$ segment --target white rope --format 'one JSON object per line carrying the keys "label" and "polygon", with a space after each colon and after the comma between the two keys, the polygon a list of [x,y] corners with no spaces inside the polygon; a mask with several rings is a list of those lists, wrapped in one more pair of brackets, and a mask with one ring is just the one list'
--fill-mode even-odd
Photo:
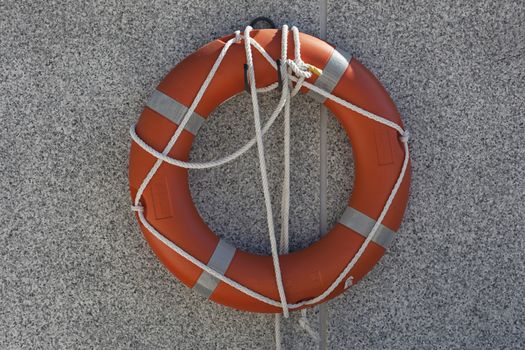
{"label": "white rope", "polygon": [[[245,153],[256,144],[256,137],[254,137],[243,146],[236,151],[222,158],[216,160],[205,162],[185,162],[168,156],[166,152],[159,152],[149,145],[137,135],[134,124],[130,129],[130,134],[133,140],[142,148],[157,159],[172,165],[188,169],[208,169],[226,164],[236,159]],[[262,129],[262,133],[265,134],[273,124],[279,115],[290,95],[281,94],[281,98],[272,114]],[[274,69],[278,69],[275,62],[260,45],[258,42],[251,38],[249,38],[251,44],[261,53]],[[296,95],[300,89],[304,81],[304,77],[295,80],[297,84],[291,94],[292,97]],[[275,89],[279,86],[277,82],[256,90],[259,92],[267,92]],[[241,41],[243,36],[239,35]],[[282,71],[286,74],[286,69]],[[288,79],[288,74],[285,78]]]}
{"label": "white rope", "polygon": [[[282,279],[279,257],[275,235],[275,229],[274,225],[271,198],[267,173],[260,119],[254,68],[250,41],[245,39],[245,49],[248,68],[248,77],[249,77],[253,111],[255,132],[256,134],[259,163],[263,191],[267,216],[267,221],[268,231],[270,239],[271,251],[277,287],[281,303],[283,314],[288,318],[288,307]],[[244,33],[245,38],[249,38],[252,27],[247,26]]]}
{"label": "white rope", "polygon": [[308,70],[308,66],[303,62],[301,56],[301,52],[299,36],[299,32],[297,28],[293,25],[292,30],[294,42],[294,60],[286,59],[286,58],[281,61],[285,62],[285,60],[287,64],[292,70],[296,76],[304,78],[310,78],[313,74]]}
{"label": "white rope", "polygon": [[[284,115],[284,134],[283,138],[284,150],[283,149],[284,156],[283,165],[284,171],[282,188],[281,207],[281,224],[280,247],[280,254],[287,254],[289,251],[289,210],[290,188],[290,90],[287,70],[285,65],[281,66],[282,86],[282,95],[286,96],[285,110]],[[285,62],[287,58],[287,46],[288,28],[285,24],[282,29],[281,54],[281,62]]]}
{"label": "white rope", "polygon": [[[283,308],[283,314],[287,315],[289,309],[296,309],[322,301],[341,283],[355,265],[375,236],[378,229],[387,213],[400,187],[405,175],[409,159],[409,152],[408,143],[409,133],[393,122],[361,108],[349,102],[327,92],[306,81],[309,65],[303,62],[300,56],[300,45],[298,33],[293,27],[295,50],[295,57],[293,61],[287,59],[282,72],[282,77],[296,83],[292,92],[289,91],[288,83],[284,84],[280,101],[268,122],[261,129],[256,91],[268,91],[275,88],[278,84],[273,84],[267,87],[259,89],[255,89],[255,78],[251,53],[252,44],[276,70],[276,63],[254,39],[249,37],[251,28],[246,28],[244,37],[237,31],[235,37],[226,42],[208,75],[179,126],[164,149],[161,153],[153,149],[137,136],[133,127],[130,134],[135,142],[149,153],[156,157],[157,161],[143,181],[137,192],[132,210],[136,211],[140,222],[158,239],[175,252],[203,270],[225,283],[251,297],[272,306]],[[398,177],[376,223],[358,251],[340,274],[324,292],[315,298],[292,304],[287,304],[280,274],[280,269],[275,240],[271,203],[268,205],[269,197],[268,182],[264,157],[264,146],[262,142],[262,136],[274,122],[281,110],[285,107],[285,138],[290,136],[286,132],[287,114],[285,105],[289,103],[290,98],[294,96],[303,85],[331,100],[361,115],[393,129],[398,132],[405,151],[403,163]],[[258,146],[260,165],[264,191],[271,245],[277,284],[279,290],[280,300],[274,300],[256,292],[217,272],[172,242],[155,229],[146,219],[140,201],[144,190],[160,166],[164,162],[186,168],[199,169],[221,165],[235,159],[252,147],[256,142]],[[231,45],[244,39],[249,69],[250,85],[254,115],[254,120],[256,136],[233,154],[215,161],[200,163],[181,162],[167,156],[174,145],[202,97]],[[285,177],[283,181],[283,201],[289,201],[289,194],[284,193],[289,185],[289,176],[286,180],[286,168],[289,172],[289,159],[286,155],[289,150],[285,150]],[[281,232],[281,237],[288,237],[287,229]],[[281,212],[282,218],[287,219],[288,212]],[[287,71],[286,67],[290,68],[294,75]],[[281,238],[281,246],[284,250],[283,243]],[[288,182],[286,187],[284,181]]]}
{"label": "white rope", "polygon": [[[133,140],[142,148],[147,152],[166,163],[188,169],[208,169],[226,164],[236,159],[253,147],[256,143],[256,137],[254,137],[236,151],[222,158],[216,160],[205,162],[189,162],[181,161],[170,157],[163,153],[159,152],[149,145],[137,135],[134,125],[130,128],[130,134]],[[282,94],[280,100],[278,103],[276,108],[262,129],[262,134],[265,134],[273,124],[282,110],[286,102],[287,96]],[[275,89],[277,87],[277,83],[268,86],[272,88],[268,91]],[[257,89],[258,92],[261,89]]]}
{"label": "white rope", "polygon": [[[241,40],[240,31],[235,31],[235,37],[227,41],[221,51],[215,62],[202,85],[180,124],[173,135],[162,153],[164,155],[168,154],[181,134],[200,101],[203,95],[215,74],[226,54],[232,44]],[[139,205],[143,192],[162,163],[162,159],[157,159],[157,160],[141,184],[136,194],[134,204]]]}

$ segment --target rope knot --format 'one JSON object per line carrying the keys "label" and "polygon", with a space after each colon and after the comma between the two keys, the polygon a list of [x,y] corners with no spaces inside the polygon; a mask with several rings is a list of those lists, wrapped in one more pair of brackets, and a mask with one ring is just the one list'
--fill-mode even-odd
{"label": "rope knot", "polygon": [[290,67],[295,75],[300,78],[304,78],[306,79],[311,77],[312,76],[312,72],[310,71],[309,66],[305,63],[299,58],[294,59],[296,60],[286,59],[286,64]]}
{"label": "rope knot", "polygon": [[400,141],[404,143],[408,143],[410,136],[410,134],[408,130],[403,130],[405,131],[401,134],[400,139]]}
{"label": "rope knot", "polygon": [[235,36],[235,43],[239,43],[242,39],[242,37],[240,31],[241,30],[238,30],[234,32]]}
{"label": "rope knot", "polygon": [[140,204],[136,205],[132,205],[131,207],[131,210],[135,212],[144,212],[144,207]]}

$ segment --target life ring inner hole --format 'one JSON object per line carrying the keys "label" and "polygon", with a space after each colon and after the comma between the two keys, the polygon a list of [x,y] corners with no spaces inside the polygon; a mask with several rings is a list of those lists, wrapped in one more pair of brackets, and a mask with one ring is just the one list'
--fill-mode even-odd
{"label": "life ring inner hole", "polygon": [[[189,171],[189,185],[194,204],[203,219],[214,233],[227,240],[239,249],[256,254],[271,255],[256,147],[255,145],[249,152],[228,164],[210,169]],[[291,117],[291,180],[290,203],[290,251],[295,251],[308,247],[319,239],[320,211],[319,181],[320,177],[320,105],[307,95],[299,94],[292,100]],[[220,158],[236,150],[254,136],[253,114],[250,96],[243,92],[232,97],[219,106],[208,118],[193,141],[190,157],[190,161],[202,161]],[[327,150],[327,232],[336,224],[347,206],[354,180],[354,165],[351,145],[342,126],[332,113],[328,110]],[[277,237],[280,231],[280,207],[283,172],[283,115],[281,114],[265,136],[264,143]],[[280,93],[273,91],[259,95],[262,124],[267,120],[278,102]]]}

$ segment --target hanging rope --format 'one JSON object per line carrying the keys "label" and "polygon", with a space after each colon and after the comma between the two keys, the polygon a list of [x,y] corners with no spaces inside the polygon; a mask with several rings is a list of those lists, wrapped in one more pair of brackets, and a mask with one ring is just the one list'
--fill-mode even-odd
{"label": "hanging rope", "polygon": [[[251,27],[247,26],[244,33],[244,39],[250,85],[254,119],[254,123],[256,136],[260,170],[267,217],[268,232],[270,237],[271,251],[273,261],[275,276],[283,313],[288,318],[288,306],[282,280],[279,258],[274,230],[272,206],[264,152],[263,137],[260,122],[259,108],[255,82],[255,76],[253,64],[253,60],[250,41],[245,38],[250,38]],[[287,96],[286,89],[288,88],[283,86],[283,95]],[[283,34],[283,38],[287,37]],[[289,105],[289,101],[286,103]]]}
{"label": "hanging rope", "polygon": [[[313,74],[320,74],[321,70],[304,62],[301,58],[301,51],[298,28],[292,27],[294,46],[294,60],[288,59],[287,52],[288,26],[282,27],[281,52],[281,63],[279,67],[268,53],[250,36],[251,26],[246,27],[243,36],[237,30],[234,37],[226,42],[220,53],[181,122],[162,152],[158,152],[141,139],[137,134],[134,125],[130,130],[131,138],[144,150],[158,159],[143,180],[136,194],[132,208],[137,214],[144,227],[163,243],[175,252],[206,272],[232,287],[253,298],[270,305],[281,308],[284,316],[288,317],[290,308],[291,310],[318,303],[324,299],[341,283],[358,261],[375,235],[394,200],[405,175],[409,160],[409,150],[408,145],[409,133],[393,122],[361,108],[305,81]],[[399,175],[375,224],[355,255],[329,287],[317,297],[292,304],[288,304],[283,284],[279,259],[279,254],[286,254],[289,249],[289,231],[290,161],[290,101],[303,86],[365,117],[373,120],[397,131],[404,148],[404,158]],[[159,232],[145,219],[143,207],[140,202],[145,189],[163,162],[189,169],[205,169],[229,163],[246,152],[257,143],[260,170],[267,217],[267,223],[276,282],[279,294],[279,300],[273,300],[250,289],[214,270],[172,242]],[[248,77],[254,117],[255,137],[233,153],[221,159],[199,163],[185,162],[172,158],[167,155],[177,141],[209,85],[231,45],[243,41],[246,55]],[[277,245],[264,151],[263,136],[274,123],[284,107],[284,172],[281,202],[281,227],[279,251]],[[257,89],[253,63],[252,46],[276,69],[280,69],[282,80],[281,97],[275,109],[264,126],[261,125],[257,93],[270,91],[279,87],[278,83]],[[319,338],[308,324],[304,309],[299,324],[315,339]],[[281,346],[280,325],[280,315],[275,316],[276,345],[279,350]]]}

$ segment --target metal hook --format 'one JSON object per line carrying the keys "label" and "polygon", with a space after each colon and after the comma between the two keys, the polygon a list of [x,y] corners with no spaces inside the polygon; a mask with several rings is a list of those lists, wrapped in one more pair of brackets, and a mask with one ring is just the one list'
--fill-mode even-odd
{"label": "metal hook", "polygon": [[271,30],[272,29],[276,29],[276,25],[275,24],[270,18],[262,16],[261,16],[252,20],[249,25],[252,27],[254,27],[257,23],[261,22],[265,22],[270,25]]}

